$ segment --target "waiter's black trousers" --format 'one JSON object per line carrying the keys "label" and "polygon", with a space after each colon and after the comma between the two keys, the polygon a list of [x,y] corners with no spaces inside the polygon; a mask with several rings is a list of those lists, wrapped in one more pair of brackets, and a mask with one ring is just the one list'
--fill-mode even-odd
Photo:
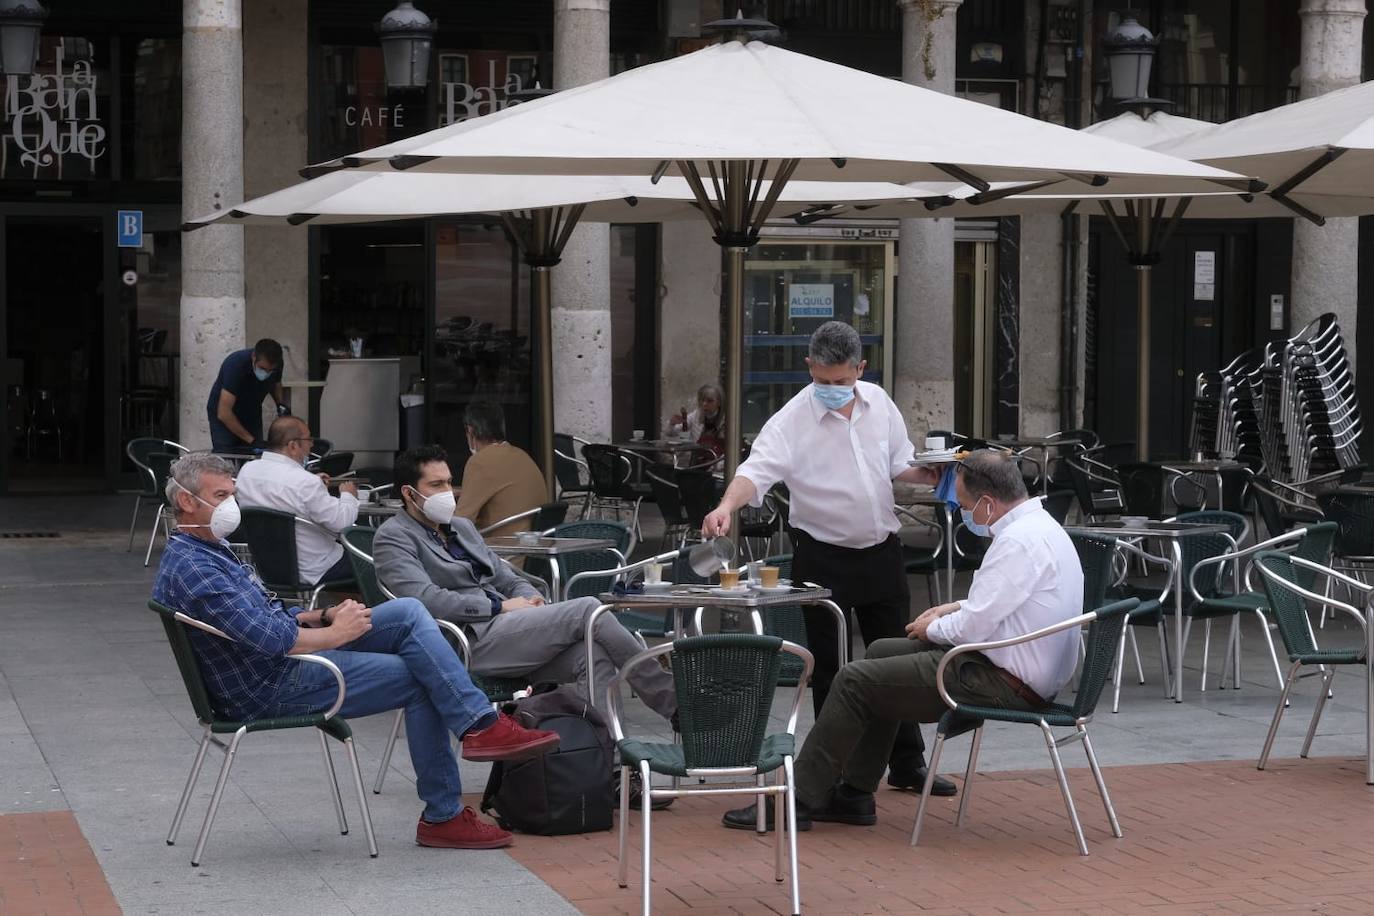
{"label": "waiter's black trousers", "polygon": [[[837,546],[816,540],[802,530],[794,528],[789,531],[793,546],[792,581],[797,585],[809,581],[832,590],[832,598],[858,627],[866,647],[876,639],[905,636],[905,626],[911,619],[909,590],[899,539],[895,534],[871,548],[855,549]],[[808,645],[816,659],[811,683],[814,710],[818,717],[838,668],[838,631],[834,616],[823,608],[813,607],[805,611]],[[901,724],[889,762],[894,770],[908,771],[924,761],[924,743],[919,729],[913,722]]]}

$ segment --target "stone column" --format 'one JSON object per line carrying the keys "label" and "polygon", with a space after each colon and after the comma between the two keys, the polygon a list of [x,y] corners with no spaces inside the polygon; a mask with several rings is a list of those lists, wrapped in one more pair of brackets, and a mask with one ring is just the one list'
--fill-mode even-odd
{"label": "stone column", "polygon": [[[188,219],[241,203],[243,198],[242,16],[240,0],[184,0],[182,152],[183,215]],[[214,225],[183,236],[180,318],[180,442],[193,449],[210,446],[205,404],[224,355],[245,345],[243,229],[238,226]]]}
{"label": "stone column", "polygon": [[[553,305],[552,310],[556,431],[603,443],[611,439],[612,361],[609,268],[609,225],[589,223],[578,228],[568,242],[559,265],[553,269]],[[608,77],[610,0],[554,0],[554,89],[563,90]]]}
{"label": "stone column", "polygon": [[1017,317],[1019,368],[1019,435],[1042,436],[1059,429],[1059,406],[1061,323],[1063,301],[1062,224],[1056,215],[1020,216],[1019,275],[1019,313]]}
{"label": "stone column", "polygon": [[[1295,219],[1290,331],[1294,331],[1325,312],[1336,312],[1352,364],[1355,360],[1358,265],[1358,218],[1329,219],[1321,228],[1303,219]],[[1305,99],[1360,82],[1361,77],[1363,20],[1366,14],[1366,0],[1302,0],[1300,9],[1301,27],[1300,96]]]}
{"label": "stone column", "polygon": [[[953,366],[953,305],[954,219],[905,219],[900,221],[899,270],[894,357],[895,376],[894,399],[904,416],[914,441],[919,442],[929,428],[950,429],[953,421],[954,395]],[[963,0],[899,0],[903,20],[902,80],[930,89],[948,93],[954,92],[956,11]]]}
{"label": "stone column", "polygon": [[[257,197],[300,182],[297,168],[308,161],[307,8],[296,0],[243,0],[243,17],[245,198]],[[253,226],[244,228],[244,256],[253,269],[244,277],[246,341],[270,337],[283,344],[286,380],[310,378],[308,229],[286,226]],[[287,390],[294,414],[308,417],[309,390]],[[271,398],[264,399],[265,431],[274,413]]]}

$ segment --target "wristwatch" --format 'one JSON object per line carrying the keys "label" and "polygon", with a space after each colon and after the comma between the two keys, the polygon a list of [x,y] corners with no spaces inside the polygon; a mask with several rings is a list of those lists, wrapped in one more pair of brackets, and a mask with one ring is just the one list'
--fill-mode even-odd
{"label": "wristwatch", "polygon": [[328,608],[320,610],[320,624],[325,627],[330,626],[331,622],[328,616]]}

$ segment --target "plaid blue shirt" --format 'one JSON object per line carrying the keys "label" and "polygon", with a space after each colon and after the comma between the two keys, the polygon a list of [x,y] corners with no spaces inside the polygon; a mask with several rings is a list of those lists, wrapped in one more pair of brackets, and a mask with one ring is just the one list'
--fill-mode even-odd
{"label": "plaid blue shirt", "polygon": [[301,663],[287,656],[298,636],[297,609],[287,610],[282,602],[270,596],[250,568],[242,564],[223,544],[213,544],[185,534],[175,534],[162,554],[152,598],[164,605],[217,628],[232,637],[233,643],[194,628],[187,628],[216,710],[232,719],[245,720],[260,717],[272,704],[284,679]]}

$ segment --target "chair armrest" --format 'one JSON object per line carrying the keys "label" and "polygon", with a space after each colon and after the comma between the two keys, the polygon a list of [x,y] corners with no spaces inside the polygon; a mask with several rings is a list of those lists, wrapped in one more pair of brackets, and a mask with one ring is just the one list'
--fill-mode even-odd
{"label": "chair armrest", "polygon": [[489,533],[504,526],[526,518],[532,518],[541,511],[540,506],[532,509],[513,515],[497,521],[478,530],[478,534],[484,537]]}
{"label": "chair armrest", "polygon": [[[326,668],[336,679],[338,691],[335,701],[323,714],[326,720],[332,718],[343,705],[346,694],[346,685],[343,674],[335,663],[319,655],[307,653],[289,657],[306,663],[319,665]],[[175,613],[175,619],[179,622],[203,631],[230,642],[238,642],[230,636],[212,625],[197,620],[179,611]]]}
{"label": "chair armrest", "polygon": [[563,594],[569,594],[575,582],[583,579],[609,577],[616,578],[635,571],[655,562],[661,563],[671,561],[677,558],[683,551],[672,551],[629,564],[625,564],[623,555],[613,548],[600,548],[609,550],[621,558],[621,566],[600,570],[587,570],[576,574],[563,583]]}
{"label": "chair armrest", "polygon": [[435,622],[441,631],[451,637],[458,644],[460,658],[465,668],[470,668],[471,648],[470,641],[461,627],[450,621],[436,618]]}
{"label": "chair armrest", "polygon": [[1358,591],[1367,596],[1374,595],[1374,585],[1370,585],[1324,565],[1299,557],[1291,557],[1291,562],[1295,564],[1311,570],[1326,577],[1335,579],[1348,587]]}
{"label": "chair armrest", "polygon": [[944,684],[945,671],[951,661],[959,655],[1009,647],[1040,639],[1066,630],[1079,628],[1097,619],[1099,611],[1114,611],[1121,607],[1128,611],[1139,605],[1138,599],[1131,598],[1109,604],[1101,608],[1022,635],[995,641],[962,644],[949,649],[941,659],[936,672],[936,685],[941,697],[951,709],[959,705],[950,696]]}
{"label": "chair armrest", "polygon": [[943,527],[931,520],[922,518],[913,512],[909,508],[894,504],[894,512],[902,519],[909,521],[914,525],[930,529],[938,535],[939,539],[932,555],[934,557],[941,557],[945,548],[945,531]]}
{"label": "chair armrest", "polygon": [[[1181,561],[1178,555],[1178,549],[1176,544],[1172,546],[1173,558],[1162,557],[1149,553],[1137,545],[1130,542],[1118,539],[1116,549],[1120,552],[1133,554],[1148,565],[1162,566],[1169,571],[1169,579],[1171,580],[1173,571]],[[1172,587],[1167,580],[1165,585],[1161,591],[1158,599],[1162,602],[1166,599]],[[1114,584],[1119,585],[1125,580],[1125,575]]]}
{"label": "chair armrest", "polygon": [[606,686],[606,705],[608,724],[613,738],[617,743],[625,738],[622,722],[621,684],[625,681],[626,675],[638,666],[672,652],[673,644],[669,642],[640,652],[628,659]]}
{"label": "chair armrest", "polygon": [[[1195,564],[1190,575],[1189,587],[1195,600],[1203,600],[1196,586],[1197,571],[1205,566],[1219,565],[1248,558],[1259,552],[1271,549],[1300,540],[1306,533],[1306,529],[1296,529],[1276,536],[1246,548],[1233,551],[1204,559]],[[1247,582],[1249,568],[1251,564],[1247,564]]]}
{"label": "chair armrest", "polygon": [[[1359,622],[1362,633],[1367,629],[1366,616],[1353,606],[1304,588],[1272,572],[1261,564],[1259,568],[1262,576],[1303,597],[1324,607],[1330,607],[1345,612]],[[1333,570],[1296,557],[1290,557],[1291,562],[1340,579],[1348,578]],[[1363,590],[1367,595],[1371,587],[1365,586]]]}

